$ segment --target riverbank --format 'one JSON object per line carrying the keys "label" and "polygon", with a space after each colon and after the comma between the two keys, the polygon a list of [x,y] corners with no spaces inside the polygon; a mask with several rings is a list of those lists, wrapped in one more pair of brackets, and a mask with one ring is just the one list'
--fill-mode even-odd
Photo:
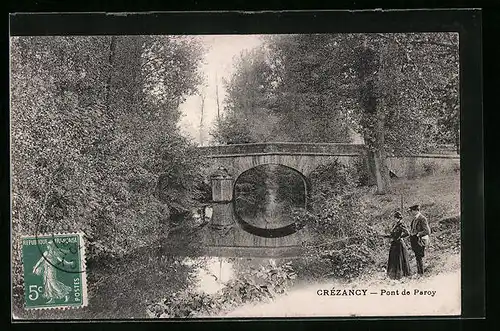
{"label": "riverbank", "polygon": [[[366,211],[371,216],[368,224],[382,234],[390,227],[393,211],[401,207],[401,196],[403,200],[403,207],[416,203],[421,204],[432,228],[431,246],[426,250],[425,264],[426,274],[423,278],[412,277],[397,281],[387,279],[385,272],[389,242],[385,240],[373,257],[374,263],[361,276],[350,282],[343,282],[339,280],[301,276],[287,294],[276,298],[271,302],[250,303],[225,313],[224,317],[277,317],[336,316],[427,315],[460,315],[461,300],[460,283],[460,177],[456,172],[422,177],[411,180],[399,179],[394,181],[390,192],[382,196],[367,191],[363,198]],[[332,289],[366,289],[368,295],[358,296],[334,296],[318,295],[318,290],[322,292]],[[410,251],[410,263],[414,272],[416,268],[414,256]],[[427,295],[419,295],[420,291],[435,291],[433,296]],[[410,291],[409,295],[401,294],[403,289]],[[409,222],[407,217],[404,222]],[[387,295],[392,292],[397,294]]]}
{"label": "riverbank", "polygon": [[[448,316],[459,315],[461,307],[460,254],[454,254],[447,257],[442,267],[443,272],[438,274],[430,273],[421,278],[414,276],[398,281],[387,279],[383,272],[365,276],[348,283],[337,281],[320,282],[308,285],[301,284],[293,287],[287,294],[277,298],[270,302],[263,302],[247,304],[227,313],[222,317],[310,317],[353,316],[381,316],[385,315],[400,316],[439,315]],[[354,295],[341,295],[349,293],[349,288]],[[407,290],[409,294],[403,294],[403,290]]]}

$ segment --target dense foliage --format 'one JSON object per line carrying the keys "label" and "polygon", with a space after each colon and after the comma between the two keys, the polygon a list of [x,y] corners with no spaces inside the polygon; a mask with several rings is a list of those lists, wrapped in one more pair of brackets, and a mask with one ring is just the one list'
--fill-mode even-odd
{"label": "dense foliage", "polygon": [[236,72],[227,83],[228,89],[228,100],[224,109],[225,116],[220,122],[213,133],[215,140],[221,143],[241,143],[271,141],[345,142],[350,140],[347,128],[342,120],[338,107],[339,100],[329,92],[329,80],[325,79],[326,71],[321,73],[330,62],[326,59],[330,56],[318,47],[327,37],[313,36],[303,36],[292,39],[284,37],[276,37],[268,40],[265,46],[243,53],[240,58],[236,68]]}
{"label": "dense foliage", "polygon": [[354,168],[336,161],[316,168],[309,177],[311,185],[310,203],[311,209],[297,212],[295,216],[296,222],[306,225],[311,236],[311,240],[305,244],[309,255],[305,258],[307,262],[302,268],[297,268],[308,277],[323,277],[327,276],[345,279],[350,279],[358,276],[369,266],[373,263],[373,255],[379,243],[373,230],[368,224],[369,215],[360,197],[366,193],[359,183],[359,176]]}
{"label": "dense foliage", "polygon": [[148,316],[153,317],[167,318],[176,317],[180,318],[189,317],[216,316],[218,313],[228,311],[236,307],[245,303],[260,301],[274,298],[278,295],[284,294],[296,276],[291,266],[290,262],[281,264],[277,264],[270,261],[269,263],[260,265],[253,267],[245,267],[219,291],[214,294],[207,294],[193,290],[189,291],[180,291],[169,296],[159,302],[151,304],[148,308]]}
{"label": "dense foliage", "polygon": [[226,144],[249,143],[259,141],[267,141],[272,140],[276,128],[275,124],[277,119],[270,111],[268,104],[268,93],[271,88],[270,69],[266,62],[265,54],[263,50],[257,48],[256,50],[244,52],[241,56],[236,64],[236,70],[233,76],[225,83],[227,91],[227,96],[225,100],[224,115],[223,120],[216,122],[216,127],[212,133],[217,142]]}
{"label": "dense foliage", "polygon": [[213,133],[218,143],[239,143],[273,141],[332,142],[349,142],[353,140],[352,132],[358,132],[370,150],[371,170],[375,176],[379,194],[385,193],[389,184],[389,172],[385,160],[391,153],[404,154],[419,153],[438,144],[454,144],[458,150],[459,126],[459,98],[458,35],[451,33],[435,33],[409,34],[390,34],[286,35],[264,37],[264,46],[243,54],[235,74],[229,82],[229,100],[225,109],[226,115]]}
{"label": "dense foliage", "polygon": [[[138,308],[154,293],[150,291],[129,291],[100,286],[100,276],[104,281],[118,278],[106,274],[119,269],[121,283],[133,286],[139,279],[123,257],[130,256],[144,257],[141,271],[142,279],[161,291],[168,286],[168,277],[155,281],[160,270],[154,266],[165,266],[163,271],[169,274],[170,262],[161,260],[158,252],[162,249],[176,255],[169,239],[171,229],[180,225],[172,223],[173,215],[186,212],[197,205],[198,187],[201,177],[198,157],[193,146],[180,135],[177,125],[180,115],[178,107],[187,95],[194,93],[201,78],[198,72],[198,64],[202,55],[202,48],[190,38],[163,36],[94,36],[90,37],[20,37],[11,39],[12,205],[14,292],[18,298],[22,297],[20,236],[40,232],[83,231],[86,236],[90,295],[94,301],[104,300],[103,304],[91,304],[96,309],[114,311],[117,316],[130,314],[127,304],[110,305],[118,291],[127,297],[124,302],[135,302]],[[22,302],[16,301],[16,307],[22,307]]]}

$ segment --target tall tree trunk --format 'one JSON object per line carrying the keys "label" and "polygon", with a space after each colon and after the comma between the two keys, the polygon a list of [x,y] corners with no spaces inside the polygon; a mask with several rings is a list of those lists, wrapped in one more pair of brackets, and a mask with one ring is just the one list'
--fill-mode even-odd
{"label": "tall tree trunk", "polygon": [[365,140],[370,150],[368,153],[368,163],[373,162],[373,176],[377,185],[377,194],[386,194],[389,183],[389,174],[387,164],[385,149],[385,107],[384,92],[385,74],[383,66],[384,62],[384,54],[386,50],[379,46],[377,50],[367,46],[367,37],[363,38],[363,45],[360,49],[360,54],[357,65],[358,77],[360,80],[360,100],[363,107],[363,115],[366,129]]}
{"label": "tall tree trunk", "polygon": [[[376,180],[375,159],[374,153],[372,150],[368,149],[367,150],[365,156],[365,168],[367,172],[367,185],[374,185],[378,182]],[[368,141],[368,138],[365,137],[365,141]]]}
{"label": "tall tree trunk", "polygon": [[203,126],[204,110],[204,106],[205,96],[202,92],[201,99],[201,109],[200,124],[199,128],[200,140],[200,146],[203,146]]}
{"label": "tall tree trunk", "polygon": [[219,125],[220,123],[220,109],[219,102],[218,85],[218,77],[216,72],[216,94],[217,110],[217,119]]}
{"label": "tall tree trunk", "polygon": [[385,117],[383,114],[384,109],[381,107],[383,103],[379,101],[376,117],[375,130],[375,136],[373,157],[374,161],[375,178],[377,186],[377,194],[386,194],[389,184],[389,174],[385,149],[385,131],[384,127],[385,121]]}
{"label": "tall tree trunk", "polygon": [[385,85],[388,83],[388,77],[386,76],[385,57],[387,53],[387,45],[386,42],[379,52],[380,60],[380,64],[378,72],[378,82],[376,92],[378,100],[376,107],[375,118],[375,140],[374,144],[375,150],[374,155],[377,186],[377,194],[386,194],[389,186],[389,172],[387,164],[387,159],[385,149],[385,116],[387,103],[384,95],[387,89]]}

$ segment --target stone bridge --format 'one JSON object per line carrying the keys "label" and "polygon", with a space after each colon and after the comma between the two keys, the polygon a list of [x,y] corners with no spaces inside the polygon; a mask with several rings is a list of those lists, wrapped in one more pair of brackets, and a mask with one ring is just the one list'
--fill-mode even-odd
{"label": "stone bridge", "polygon": [[[255,226],[246,222],[235,213],[233,199],[234,187],[237,180],[243,173],[258,166],[272,164],[284,166],[294,170],[303,177],[306,197],[308,186],[306,179],[309,174],[320,165],[329,163],[335,160],[347,165],[352,165],[356,162],[362,166],[368,167],[367,154],[365,145],[357,144],[314,143],[257,143],[247,144],[199,147],[200,153],[207,158],[209,167],[212,172],[211,180],[212,192],[212,217],[209,225],[204,229],[203,238],[207,255],[229,257],[287,257],[300,256],[302,252],[302,243],[308,240],[307,229],[297,229],[292,221],[288,226],[263,228]],[[430,168],[437,169],[459,168],[459,155],[451,150],[445,149],[428,154],[409,156],[393,156],[388,158],[388,164],[391,171],[399,177],[411,178],[426,170],[430,164],[438,164]]]}
{"label": "stone bridge", "polygon": [[282,165],[293,169],[307,177],[311,171],[318,167],[319,165],[331,162],[335,159],[345,163],[352,162],[360,157],[365,155],[365,146],[361,144],[341,144],[325,143],[321,144],[307,143],[259,143],[255,144],[248,144],[217,146],[203,147],[199,148],[205,157],[210,158],[216,167],[224,167],[236,180],[242,173],[259,165],[272,164]]}

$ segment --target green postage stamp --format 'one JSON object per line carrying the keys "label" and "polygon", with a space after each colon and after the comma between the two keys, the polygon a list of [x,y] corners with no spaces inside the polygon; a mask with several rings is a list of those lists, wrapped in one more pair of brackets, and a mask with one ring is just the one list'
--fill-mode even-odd
{"label": "green postage stamp", "polygon": [[46,309],[77,308],[87,306],[87,293],[85,265],[85,250],[83,234],[79,233],[51,234],[22,237],[22,260],[24,269],[25,303],[26,309]]}

